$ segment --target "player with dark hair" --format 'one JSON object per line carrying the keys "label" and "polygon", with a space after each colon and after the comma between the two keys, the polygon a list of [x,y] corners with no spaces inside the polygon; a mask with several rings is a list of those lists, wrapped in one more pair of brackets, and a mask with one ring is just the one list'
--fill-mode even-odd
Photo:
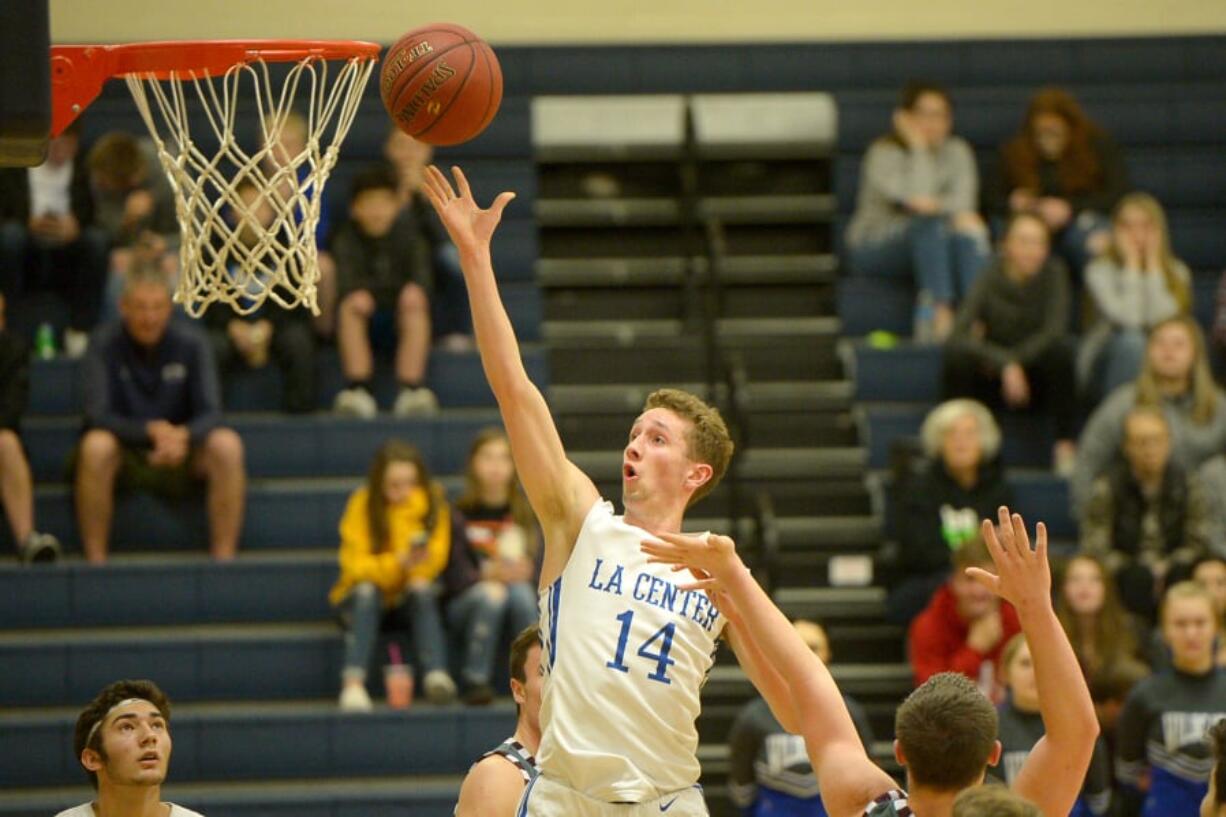
{"label": "player with dark hair", "polygon": [[511,691],[517,706],[517,722],[514,735],[484,754],[470,769],[462,785],[455,813],[456,817],[512,817],[525,789],[540,772],[535,757],[540,739],[541,730],[539,718],[542,686],[540,630],[534,625],[523,630],[512,643],[510,650]]}
{"label": "player with dark hair", "polygon": [[[722,613],[736,626],[742,652],[758,651],[775,677],[762,691],[783,726],[804,735],[813,768],[823,785],[823,799],[832,817],[948,817],[960,791],[983,782],[987,767],[999,761],[1002,746],[996,739],[996,711],[968,678],[950,673],[938,673],[912,693],[897,712],[895,755],[907,771],[908,793],[898,789],[889,776],[869,759],[857,736],[836,684],[824,664],[808,649],[739,559],[729,537],[663,534],[643,542],[643,550],[654,559],[704,573],[705,577],[687,586],[714,593]],[[970,567],[969,574],[1013,605],[1032,649],[1045,736],[1038,741],[1014,782],[1013,791],[1036,804],[1047,817],[1067,816],[1078,797],[1099,729],[1090,695],[1074,654],[1053,611],[1045,526],[1040,522],[1033,551],[1022,517],[1000,508],[1000,532],[986,519],[981,529],[997,572]]]}
{"label": "player with dark hair", "polygon": [[98,794],[95,800],[61,812],[57,817],[106,817],[113,814],[128,817],[201,817],[195,812],[161,800],[161,786],[167,775],[172,746],[169,728],[170,705],[164,693],[150,680],[121,680],[108,685],[88,704],[78,717],[74,731],[73,750]]}

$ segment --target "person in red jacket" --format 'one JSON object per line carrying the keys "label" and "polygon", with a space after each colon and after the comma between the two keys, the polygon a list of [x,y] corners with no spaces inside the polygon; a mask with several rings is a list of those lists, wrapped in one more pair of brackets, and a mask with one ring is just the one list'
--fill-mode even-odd
{"label": "person in red jacket", "polygon": [[953,554],[954,570],[949,581],[934,594],[927,607],[911,624],[908,640],[909,653],[917,687],[936,674],[949,671],[965,674],[994,702],[999,702],[1004,695],[998,667],[1004,646],[1021,628],[1014,608],[965,574],[969,567],[991,568],[991,558],[982,539],[976,536]]}

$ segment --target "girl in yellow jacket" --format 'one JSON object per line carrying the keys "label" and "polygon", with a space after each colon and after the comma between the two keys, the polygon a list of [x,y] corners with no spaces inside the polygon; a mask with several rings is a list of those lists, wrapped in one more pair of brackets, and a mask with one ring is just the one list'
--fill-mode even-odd
{"label": "girl in yellow jacket", "polygon": [[383,444],[375,455],[366,484],[351,495],[340,523],[340,576],[328,598],[338,610],[346,630],[340,709],[347,711],[368,711],[372,704],[364,684],[383,618],[392,617],[392,624],[412,631],[417,663],[426,697],[437,704],[453,700],[457,688],[446,670],[445,641],[433,582],[447,565],[451,544],[451,516],[442,487],[433,480],[417,448],[396,439]]}

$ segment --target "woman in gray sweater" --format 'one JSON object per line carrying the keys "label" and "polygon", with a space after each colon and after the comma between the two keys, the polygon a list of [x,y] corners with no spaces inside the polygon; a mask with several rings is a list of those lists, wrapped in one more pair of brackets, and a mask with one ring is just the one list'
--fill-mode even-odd
{"label": "woman in gray sweater", "polygon": [[946,397],[971,397],[998,408],[1047,414],[1054,422],[1056,440],[1053,457],[1057,472],[1067,472],[1072,466],[1076,417],[1076,397],[1073,346],[1066,332],[1070,307],[1068,272],[1063,262],[1050,254],[1050,237],[1044,222],[1033,214],[1017,214],[1009,221],[1003,237],[1000,255],[979,277],[958,312],[956,324],[945,350],[944,373]]}
{"label": "woman in gray sweater", "polygon": [[1141,368],[1148,331],[1165,319],[1191,312],[1190,274],[1186,265],[1172,254],[1165,215],[1158,201],[1147,193],[1131,193],[1121,200],[1114,213],[1111,245],[1107,252],[1090,263],[1085,272],[1086,289],[1094,309],[1095,323],[1083,339],[1078,360],[1079,380],[1090,403],[1097,403],[1102,396],[1135,379]]}
{"label": "woman in gray sweater", "polygon": [[893,132],[874,141],[862,163],[856,209],[846,234],[849,262],[857,274],[914,277],[918,290],[932,300],[933,314],[923,318],[931,324],[916,327],[941,341],[952,328],[955,302],[968,291],[973,280],[986,261],[989,249],[986,226],[976,211],[979,181],[974,155],[966,141],[952,135],[952,107],[945,89],[930,84],[910,83],[903,89],[900,107],[893,114]]}
{"label": "woman in gray sweater", "polygon": [[1136,381],[1112,392],[1090,417],[1079,439],[1076,464],[1070,485],[1074,514],[1080,517],[1089,498],[1094,480],[1122,457],[1121,449],[1125,420],[1135,406],[1146,405],[1160,407],[1170,426],[1172,460],[1188,471],[1198,473],[1208,497],[1214,530],[1221,530],[1226,518],[1226,394],[1215,386],[1207,361],[1203,334],[1193,318],[1178,315],[1156,325],[1149,336],[1144,365]]}

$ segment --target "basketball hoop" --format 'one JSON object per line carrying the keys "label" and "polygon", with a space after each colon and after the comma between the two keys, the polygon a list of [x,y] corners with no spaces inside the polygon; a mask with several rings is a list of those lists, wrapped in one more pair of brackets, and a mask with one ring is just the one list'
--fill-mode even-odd
{"label": "basketball hoop", "polygon": [[[51,48],[52,98],[52,135],[58,135],[100,92],[105,79],[123,75],[151,135],[176,200],[176,212],[181,232],[179,277],[175,298],[195,318],[214,302],[228,303],[238,314],[251,314],[269,299],[287,309],[304,305],[317,314],[318,255],[315,240],[325,183],[337,160],[339,147],[348,132],[381,47],[362,41],[291,41],[251,40],[162,42],[112,46],[55,46]],[[243,146],[235,132],[238,110],[249,80],[259,123],[254,145]],[[304,146],[292,156],[279,146],[288,121],[295,111],[306,120]],[[279,80],[269,69],[269,62],[292,63]],[[217,148],[206,152],[201,141],[215,139]]]}

